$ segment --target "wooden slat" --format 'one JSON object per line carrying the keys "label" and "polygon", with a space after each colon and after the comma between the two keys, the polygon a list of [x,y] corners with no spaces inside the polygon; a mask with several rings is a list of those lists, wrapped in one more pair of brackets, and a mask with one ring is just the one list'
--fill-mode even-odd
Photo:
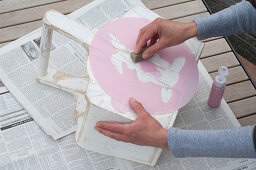
{"label": "wooden slat", "polygon": [[212,37],[207,39],[201,40],[204,42],[212,41],[215,40],[223,38],[223,36],[219,36],[217,37]]}
{"label": "wooden slat", "polygon": [[242,126],[255,125],[256,123],[256,114],[243,118],[239,119],[238,120],[241,125]]}
{"label": "wooden slat", "polygon": [[[238,67],[229,68],[229,75],[227,77],[227,85],[228,85],[240,82],[245,81],[249,79],[248,77],[241,66],[236,66]],[[211,73],[210,75],[213,80],[218,74],[217,70],[216,72]]]}
{"label": "wooden slat", "polygon": [[32,7],[41,5],[50,3],[63,1],[65,0],[3,0],[5,1],[0,1],[0,13],[3,13],[11,11],[20,10],[20,9]]}
{"label": "wooden slat", "polygon": [[10,42],[5,42],[7,43],[2,43],[0,44],[0,48],[8,44]]}
{"label": "wooden slat", "polygon": [[250,115],[256,113],[256,96],[255,96],[253,97],[252,97],[241,100],[234,102],[229,103],[229,105],[231,109],[237,118],[244,117],[248,115]]}
{"label": "wooden slat", "polygon": [[187,22],[185,23],[191,22],[196,18],[209,16],[209,13],[208,12],[205,12],[197,14],[186,16],[181,18],[177,18],[172,21],[183,22]]}
{"label": "wooden slat", "polygon": [[213,72],[217,71],[220,66],[232,67],[240,65],[239,64],[239,63],[235,56],[232,52],[227,52],[229,53],[226,53],[218,55],[214,55],[214,56],[202,59],[201,60],[204,65],[206,68],[208,72]]}
{"label": "wooden slat", "polygon": [[[3,14],[0,15],[0,28],[29,22],[38,20],[42,19],[43,16],[46,11],[50,9],[56,9],[56,10],[65,14],[69,13],[87,4],[93,0],[82,0],[84,1],[78,0],[67,0],[67,1],[50,4],[36,7],[17,11],[10,12]],[[158,3],[157,7],[160,7],[166,5],[171,5],[180,2],[188,1],[186,0],[164,1],[163,0]],[[156,4],[156,0],[154,1],[145,2],[148,7],[153,8],[153,5]]]}
{"label": "wooden slat", "polygon": [[[14,40],[24,35],[41,26],[38,20],[34,22],[32,22],[4,28],[0,29],[0,34],[1,40],[0,38],[0,43]],[[69,6],[73,6],[71,10],[75,10],[75,8],[79,8],[89,2],[88,0],[84,1],[78,0],[69,0],[71,1],[67,1],[60,3],[56,3],[53,7],[52,4],[38,7],[36,15],[42,15],[45,11],[49,9],[54,8],[60,11],[61,12],[66,11]],[[191,1],[193,2],[189,2],[182,4],[174,5],[169,7],[158,9],[156,10],[159,11],[166,10],[166,8],[172,8],[169,10],[175,10],[177,6],[181,9],[181,5],[185,7],[187,9],[190,5],[199,7],[203,5],[202,2],[198,1]],[[176,11],[172,12],[174,13],[178,13],[181,15],[179,16],[184,16],[187,14],[193,14],[194,10],[190,10],[180,12]],[[29,12],[29,16],[33,15]],[[25,14],[22,16],[25,17]]]}
{"label": "wooden slat", "polygon": [[227,43],[224,38],[220,38],[222,39],[218,39],[213,41],[205,42],[205,44],[204,48],[200,57],[201,59],[204,58],[218,54],[220,54],[231,51],[231,49]]}
{"label": "wooden slat", "polygon": [[204,5],[201,1],[197,0],[195,1],[193,1],[180,4],[166,7],[154,10],[154,12],[155,12],[161,16],[168,19],[174,19],[178,18],[195,14],[202,13],[207,11]]}
{"label": "wooden slat", "polygon": [[147,8],[152,9],[158,8],[162,7],[169,6],[176,4],[178,4],[190,1],[192,0],[142,0],[143,4],[144,3]]}
{"label": "wooden slat", "polygon": [[1,40],[0,38],[0,43],[10,41],[12,41],[25,35],[42,26],[42,21],[34,21],[36,22],[32,22],[15,26],[8,27],[6,28],[0,29],[0,34]]}
{"label": "wooden slat", "polygon": [[[54,9],[62,13],[66,14],[78,9],[92,1],[93,0],[67,0],[69,1],[59,2],[55,3],[41,6],[36,7],[22,10],[11,12],[3,14],[0,15],[0,28],[19,24],[26,23],[33,21],[41,20],[46,11],[50,9]],[[0,31],[1,33],[1,29]]]}
{"label": "wooden slat", "polygon": [[[231,102],[239,100],[246,98],[248,98],[256,95],[256,91],[255,89],[249,80],[246,81],[230,85],[226,87],[224,94],[224,98],[228,103]],[[243,107],[247,107],[246,105]]]}

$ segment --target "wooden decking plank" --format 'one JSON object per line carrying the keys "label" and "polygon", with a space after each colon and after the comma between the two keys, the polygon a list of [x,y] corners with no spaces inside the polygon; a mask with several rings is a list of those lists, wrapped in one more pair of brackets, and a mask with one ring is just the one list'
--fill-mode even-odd
{"label": "wooden decking plank", "polygon": [[[36,7],[17,11],[9,12],[4,14],[0,14],[0,28],[5,27],[21,24],[42,19],[43,16],[46,11],[50,9],[56,9],[56,10],[65,14],[69,13],[87,4],[93,0],[82,0],[84,1],[78,0],[66,0],[68,1],[54,3],[46,5]],[[160,7],[166,5],[171,5],[179,2],[188,1],[186,0],[181,0],[167,1],[162,1],[164,0],[160,1],[157,7]],[[155,2],[157,1],[151,1],[144,4],[148,5],[149,3],[149,7],[153,8],[153,4],[157,3]]]}
{"label": "wooden decking plank", "polygon": [[147,8],[152,9],[158,8],[162,7],[169,6],[182,3],[190,1],[195,1],[193,0],[142,0],[142,1],[145,5]]}
{"label": "wooden decking plank", "polygon": [[[245,81],[249,79],[248,77],[241,66],[236,66],[238,67],[229,68],[229,75],[227,77],[227,85],[228,85],[240,82]],[[214,79],[216,75],[217,77],[218,73],[216,70],[216,72],[210,73],[211,78]],[[207,65],[204,66],[207,68]]]}
{"label": "wooden decking plank", "polygon": [[66,1],[64,0],[35,0],[37,1],[33,0],[6,0],[4,1],[0,1],[0,13],[5,13],[11,11],[19,10],[21,9],[28,8],[41,5],[57,2]]}
{"label": "wooden decking plank", "polygon": [[222,39],[212,40],[214,41],[205,42],[205,44],[204,48],[200,57],[201,59],[204,58],[218,54],[220,54],[231,51],[231,49],[227,43],[224,38],[220,38]]}
{"label": "wooden decking plank", "polygon": [[202,13],[196,14],[183,17],[174,19],[173,21],[182,22],[187,22],[185,23],[191,22],[196,18],[209,16],[209,13],[208,12],[204,12]]}
{"label": "wooden decking plank", "polygon": [[229,103],[229,105],[231,109],[237,118],[244,117],[255,113],[256,115],[256,96],[255,96],[253,97],[252,97],[241,100]]}
{"label": "wooden decking plank", "polygon": [[[49,4],[45,5],[27,9],[16,11],[11,12],[3,14],[0,14],[0,28],[5,27],[21,24],[26,23],[33,21],[41,20],[46,11],[50,9],[54,9],[65,14],[69,13],[80,8],[85,5],[91,2],[93,0],[67,0],[69,1],[65,1]],[[1,29],[0,31],[1,33]]]}
{"label": "wooden decking plank", "polygon": [[15,26],[8,27],[0,29],[0,34],[1,40],[0,38],[0,43],[5,42],[16,40],[16,39],[21,37],[35,30],[36,29],[41,27],[42,23],[41,19],[40,21],[37,21],[28,23]]}
{"label": "wooden decking plank", "polygon": [[227,53],[216,55],[206,58],[201,59],[202,62],[206,68],[209,73],[217,71],[220,66],[232,67],[240,65],[234,54],[231,52],[227,52]]}
{"label": "wooden decking plank", "polygon": [[[226,101],[228,103],[240,100],[244,100],[246,98],[253,97],[251,96],[256,96],[256,91],[255,89],[249,80],[246,81],[230,85],[227,86],[224,93],[224,98]],[[248,106],[243,106],[246,107]]]}
{"label": "wooden decking plank", "polygon": [[256,123],[256,114],[253,115],[239,119],[238,120],[241,125],[242,126],[255,125]]}
{"label": "wooden decking plank", "polygon": [[[36,22],[31,22],[17,25],[4,28],[0,29],[0,34],[1,40],[0,38],[0,43],[9,41],[14,40],[26,34],[39,27],[40,27],[38,23],[40,21],[34,21]],[[41,12],[41,16],[45,11],[54,7],[56,9],[62,12],[66,10],[70,6],[74,6],[73,4],[77,4],[75,6],[72,10],[76,10],[74,8],[79,8],[88,3],[89,2],[88,0],[84,1],[78,0],[69,0],[71,1],[66,1],[61,3],[56,3],[53,7],[52,4],[38,7],[36,11],[38,11],[37,14],[39,17]],[[202,2],[198,1],[193,1],[182,4],[181,4],[170,6],[171,9],[169,10],[174,10],[178,5],[180,9],[182,5],[186,7],[186,9],[190,6],[188,5],[192,5],[191,9],[194,6],[198,7],[197,8],[203,5]],[[193,14],[194,10],[187,10],[180,13],[180,16],[185,16],[187,14]],[[158,11],[165,10],[167,10],[164,8],[160,8],[162,9],[157,9]],[[27,14],[26,15],[32,16],[31,15],[33,14],[31,13]],[[24,15],[20,15],[22,14],[19,15],[25,17],[25,14]],[[58,6],[56,6],[56,4],[60,5]],[[176,12],[178,11],[174,12],[172,13],[178,13]],[[181,14],[184,12],[184,14],[182,15]],[[69,3],[73,3],[71,4],[73,5],[69,4]],[[28,10],[32,10],[34,9],[30,9]],[[170,7],[165,7],[168,8]]]}
{"label": "wooden decking plank", "polygon": [[195,14],[202,13],[207,11],[204,5],[201,1],[197,0],[195,1],[193,1],[180,4],[166,7],[154,10],[154,12],[155,12],[161,16],[168,19],[174,19],[178,18]]}

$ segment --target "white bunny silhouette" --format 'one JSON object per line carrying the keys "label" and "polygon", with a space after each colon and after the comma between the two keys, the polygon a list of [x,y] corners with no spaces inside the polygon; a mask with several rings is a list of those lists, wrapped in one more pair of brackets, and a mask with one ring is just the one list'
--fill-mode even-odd
{"label": "white bunny silhouette", "polygon": [[151,82],[155,84],[159,85],[162,87],[161,92],[161,96],[164,103],[167,103],[170,99],[173,86],[178,82],[179,78],[179,73],[183,67],[185,63],[185,58],[183,57],[179,57],[175,58],[171,66],[167,61],[166,61],[161,58],[158,54],[156,54],[148,60],[156,67],[159,72],[159,76],[153,75],[152,73],[144,72],[141,67],[138,63],[134,64],[130,57],[130,53],[133,51],[128,50],[114,35],[110,33],[109,35],[111,39],[112,46],[117,50],[117,53],[113,54],[111,57],[111,61],[114,66],[118,71],[121,75],[123,73],[122,62],[125,62],[129,69],[135,69],[137,74],[138,79],[142,82]]}

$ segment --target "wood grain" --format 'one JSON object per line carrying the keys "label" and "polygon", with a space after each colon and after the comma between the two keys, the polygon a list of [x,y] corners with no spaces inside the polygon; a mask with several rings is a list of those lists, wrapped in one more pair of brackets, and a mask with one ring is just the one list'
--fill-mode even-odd
{"label": "wood grain", "polygon": [[239,119],[238,120],[241,125],[242,126],[255,125],[256,123],[256,114],[253,115]]}
{"label": "wood grain", "polygon": [[228,52],[226,53],[217,55],[211,56],[213,57],[205,58],[201,59],[202,62],[205,66],[208,72],[213,72],[217,71],[220,66],[225,66],[229,68],[230,67],[238,66],[240,65],[234,54],[232,52]]}
{"label": "wood grain", "polygon": [[[31,20],[40,19],[46,11],[50,9],[54,8],[59,11],[65,13],[71,12],[90,2],[92,0],[84,0],[86,1],[78,0],[71,0],[67,1],[64,1],[64,2],[46,5],[20,11],[15,12],[15,16],[20,18],[22,20],[20,21],[18,20],[20,19],[15,19],[15,17],[4,15],[5,17],[4,21],[0,21],[0,22],[4,23],[8,25],[17,24],[13,26],[7,27],[0,29],[0,43],[14,40],[24,35],[41,26],[39,23],[41,21],[28,22],[31,21]],[[175,17],[177,12],[181,18],[187,15],[192,15],[195,11],[194,9],[189,7],[190,5],[198,7],[196,9],[200,11],[200,10],[203,5],[201,1],[192,1],[183,4],[173,5],[173,6],[157,9],[158,12],[165,11],[168,7],[168,10],[171,10],[174,15]],[[173,11],[177,8],[181,8],[183,6],[188,10],[182,10],[181,12],[175,11]],[[14,18],[9,23],[8,18]],[[19,24],[18,23],[20,22],[27,22],[29,23]],[[36,15],[41,16],[41,17],[35,17],[33,16],[38,16]],[[22,19],[23,17],[24,19],[23,21]],[[0,17],[1,19],[1,14]]]}
{"label": "wood grain", "polygon": [[185,3],[183,2],[194,1],[192,0],[142,0],[142,1],[145,5],[147,8],[152,9],[158,8],[162,7],[169,6],[176,4]]}
{"label": "wood grain", "polygon": [[187,23],[191,22],[196,18],[209,16],[209,13],[208,12],[204,12],[202,13],[196,14],[183,17],[179,18],[173,19],[173,21],[182,22],[186,22]]}
{"label": "wood grain", "polygon": [[0,34],[1,40],[0,38],[0,43],[5,42],[16,40],[16,39],[21,37],[35,30],[36,29],[41,27],[42,23],[41,19],[40,21],[30,22],[31,23],[22,24],[14,26],[4,28],[0,29]]}
{"label": "wood grain", "polygon": [[224,38],[220,38],[222,39],[212,40],[214,41],[205,42],[205,44],[204,48],[200,57],[201,59],[204,58],[215,55],[224,53],[232,51],[231,50],[231,49]]}
{"label": "wood grain", "polygon": [[[256,95],[256,91],[249,80],[246,81],[230,85],[226,87],[224,94],[224,98],[228,104],[229,103],[235,101],[240,100],[251,97]],[[247,105],[243,106],[246,107],[247,107]]]}
{"label": "wood grain", "polygon": [[8,12],[22,9],[26,8],[30,8],[36,6],[52,3],[57,2],[66,1],[64,0],[6,0],[4,1],[0,1],[0,13],[4,13]]}
{"label": "wood grain", "polygon": [[[27,9],[10,12],[3,14],[0,15],[0,28],[26,23],[39,20],[42,19],[43,16],[46,11],[50,9],[54,9],[60,12],[65,14],[70,13],[74,11],[91,2],[93,1],[91,0],[66,0],[68,1],[59,2],[36,7]],[[165,5],[171,5],[180,2],[186,2],[187,0],[176,0],[172,1],[161,1],[158,3],[158,7],[161,7]],[[149,1],[149,7],[156,3],[156,1]]]}
{"label": "wood grain", "polygon": [[[227,82],[226,84],[228,85],[237,83],[248,80],[250,79],[248,77],[241,66],[236,66],[238,67],[229,68],[229,75],[227,77]],[[211,78],[214,79],[218,74],[217,70],[216,72],[210,73]],[[207,65],[204,66],[207,68]]]}
{"label": "wood grain", "polygon": [[244,117],[255,113],[256,115],[256,96],[248,98],[247,98],[243,100],[241,100],[234,102],[229,103],[229,105],[231,109],[234,113],[237,118]]}
{"label": "wood grain", "polygon": [[40,20],[44,17],[43,16],[47,10],[54,9],[62,13],[67,14],[72,12],[93,1],[91,0],[67,0],[69,1],[59,2],[55,3],[41,6],[36,7],[22,10],[16,11],[11,12],[3,14],[0,14],[0,28],[16,25],[30,22]]}
{"label": "wood grain", "polygon": [[154,10],[152,10],[161,16],[168,19],[174,19],[182,17],[196,14],[200,13],[207,12],[207,11],[204,5],[201,1],[198,0],[194,1],[193,1],[180,4],[166,7]]}

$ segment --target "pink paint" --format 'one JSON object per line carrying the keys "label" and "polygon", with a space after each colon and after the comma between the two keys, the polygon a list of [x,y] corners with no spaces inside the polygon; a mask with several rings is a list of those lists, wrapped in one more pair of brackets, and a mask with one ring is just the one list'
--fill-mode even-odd
{"label": "pink paint", "polygon": [[221,75],[217,75],[215,78],[215,82],[214,80],[210,93],[208,100],[208,105],[215,108],[219,107],[220,104],[224,93],[226,80],[225,76]]}
{"label": "pink paint", "polygon": [[[136,39],[138,35],[139,30],[152,21],[140,18],[122,18],[113,21],[103,26],[96,34],[93,39],[89,50],[90,52],[89,58],[91,66],[92,72],[97,82],[102,88],[111,98],[111,103],[115,109],[121,112],[126,112],[131,110],[128,101],[130,97],[133,97],[142,103],[147,111],[148,111],[152,114],[164,114],[175,111],[187,104],[194,94],[198,85],[198,73],[197,64],[191,51],[184,43],[177,46],[161,50],[158,54],[171,65],[176,57],[185,57],[185,63],[180,73],[178,81],[172,89],[172,94],[170,99],[167,104],[163,102],[161,96],[161,86],[150,82],[144,83],[139,81],[135,70],[132,70],[127,67],[126,63],[122,62],[123,74],[119,73],[111,62],[111,56],[117,52],[112,46],[110,36],[109,38],[109,33],[111,33],[121,41],[125,45],[127,49],[135,50]],[[151,62],[147,61],[143,61],[138,63],[145,72],[149,72],[155,76],[159,76],[159,72]]]}
{"label": "pink paint", "polygon": [[219,107],[220,104],[224,93],[225,87],[226,86],[222,87],[217,87],[213,82],[212,86],[208,100],[208,105],[211,107],[215,108]]}

